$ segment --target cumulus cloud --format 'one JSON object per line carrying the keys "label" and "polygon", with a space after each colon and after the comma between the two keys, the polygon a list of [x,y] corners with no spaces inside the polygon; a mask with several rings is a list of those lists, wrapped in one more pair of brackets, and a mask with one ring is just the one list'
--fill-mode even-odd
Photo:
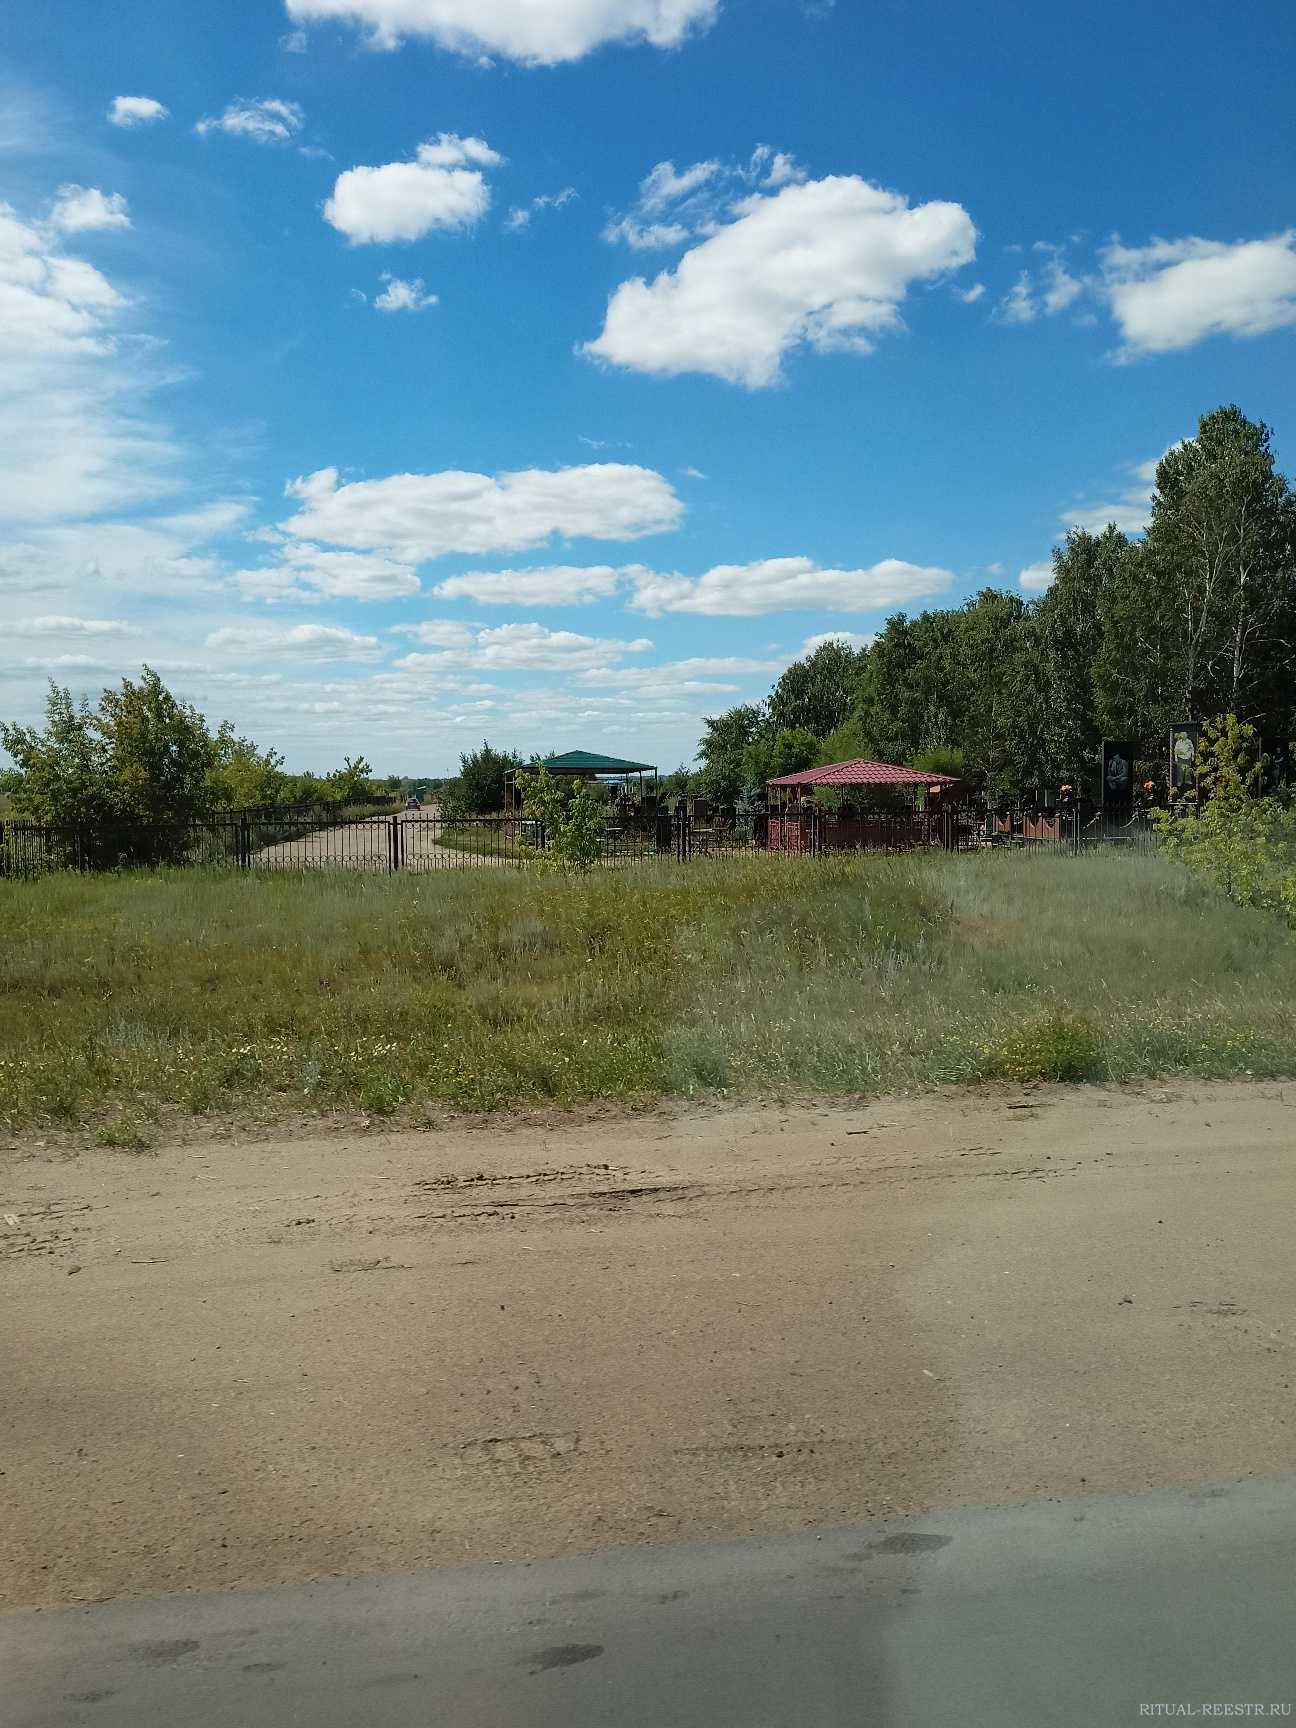
{"label": "cumulus cloud", "polygon": [[870,567],[854,569],[822,568],[806,557],[784,557],[737,565],[718,565],[697,578],[674,574],[662,574],[633,565],[624,572],[635,588],[629,605],[654,617],[670,611],[721,616],[758,616],[778,611],[810,609],[857,613],[904,604],[945,591],[956,580],[950,571],[887,558]]}
{"label": "cumulus cloud", "polygon": [[[481,671],[546,671],[559,672],[598,671],[628,655],[651,651],[652,641],[643,638],[631,640],[598,638],[567,631],[556,631],[530,621],[467,632],[467,640],[457,639],[433,654],[413,653],[394,663],[403,670],[434,671],[442,667],[475,669]],[[414,626],[408,633],[418,634],[420,627]]]}
{"label": "cumulus cloud", "polygon": [[273,601],[319,602],[324,599],[381,600],[405,597],[418,593],[421,585],[411,565],[377,554],[330,550],[308,542],[289,541],[281,546],[277,563],[235,572],[231,580],[246,598]]}
{"label": "cumulus cloud", "polygon": [[288,17],[302,23],[341,19],[367,31],[374,46],[391,49],[407,37],[427,37],[446,50],[475,57],[496,56],[529,64],[550,65],[577,60],[605,44],[645,42],[662,49],[678,46],[693,30],[707,27],[717,15],[720,0],[545,0],[544,5],[528,0],[422,0],[287,0]]}
{"label": "cumulus cloud", "polygon": [[196,124],[195,129],[202,136],[218,131],[234,136],[245,137],[259,143],[285,143],[301,131],[305,118],[304,111],[296,102],[276,98],[256,99],[235,98],[219,117],[205,117]]}
{"label": "cumulus cloud", "polygon": [[420,277],[407,280],[384,273],[383,279],[387,284],[386,288],[376,296],[373,303],[376,309],[386,312],[406,311],[413,312],[421,311],[438,304],[438,295],[426,292],[424,280]]}
{"label": "cumulus cloud", "polygon": [[410,637],[421,645],[442,648],[471,648],[477,633],[476,628],[457,621],[445,620],[426,620],[416,624],[393,626],[393,633]]}
{"label": "cumulus cloud", "polygon": [[46,614],[33,617],[6,621],[3,627],[7,635],[23,637],[98,637],[135,635],[139,632],[123,621],[85,618],[65,615]]}
{"label": "cumulus cloud", "polygon": [[106,194],[98,189],[72,184],[65,184],[59,187],[49,218],[52,227],[62,233],[131,228],[131,223],[127,201],[120,193]]}
{"label": "cumulus cloud", "polygon": [[1213,334],[1253,337],[1296,324],[1296,230],[1288,230],[1266,239],[1225,243],[1191,237],[1130,248],[1115,241],[1101,253],[1105,294],[1124,341],[1123,357],[1167,352],[1189,347]]}
{"label": "cumulus cloud", "polygon": [[454,470],[430,474],[404,474],[339,486],[337,470],[331,467],[291,483],[286,491],[299,502],[299,512],[282,526],[292,536],[357,549],[382,549],[412,564],[453,552],[475,554],[514,551],[540,545],[554,536],[624,541],[676,527],[684,506],[667,480],[651,469],[612,463],[507,473],[496,476]]}
{"label": "cumulus cloud", "polygon": [[132,128],[149,125],[169,118],[169,110],[159,101],[153,98],[141,96],[117,96],[113,101],[108,111],[108,119],[113,125],[123,128]]}
{"label": "cumulus cloud", "polygon": [[230,625],[213,630],[206,638],[206,647],[214,650],[311,663],[335,661],[372,661],[382,657],[382,648],[377,638],[357,634],[343,627],[315,624],[303,624],[284,629],[255,625]]}
{"label": "cumulus cloud", "polygon": [[1018,579],[1019,585],[1027,593],[1041,593],[1051,586],[1054,579],[1054,571],[1051,561],[1041,561],[1024,568],[1020,571]]}
{"label": "cumulus cloud", "polygon": [[979,301],[984,295],[986,291],[985,284],[978,281],[966,289],[956,289],[955,292],[958,298],[965,304],[973,304]]}
{"label": "cumulus cloud", "polygon": [[353,244],[415,241],[435,230],[464,230],[477,224],[489,208],[491,193],[481,170],[501,165],[503,158],[481,139],[441,132],[436,140],[419,146],[414,160],[375,166],[358,166],[341,173],[324,208],[324,218]]}
{"label": "cumulus cloud", "polygon": [[803,344],[819,352],[869,352],[879,336],[904,328],[898,308],[911,284],[962,266],[974,257],[976,232],[968,213],[957,203],[934,202],[910,208],[907,199],[852,175],[784,186],[772,195],[753,194],[735,206],[735,217],[650,283],[641,277],[622,283],[610,299],[602,333],[582,348],[588,356],[635,370],[666,375],[698,371],[757,389],[777,382],[785,354]]}
{"label": "cumulus cloud", "polygon": [[444,580],[432,590],[436,597],[447,599],[464,598],[484,605],[532,605],[545,606],[583,604],[610,597],[616,592],[620,581],[619,570],[610,566],[559,566],[491,571],[469,571]]}

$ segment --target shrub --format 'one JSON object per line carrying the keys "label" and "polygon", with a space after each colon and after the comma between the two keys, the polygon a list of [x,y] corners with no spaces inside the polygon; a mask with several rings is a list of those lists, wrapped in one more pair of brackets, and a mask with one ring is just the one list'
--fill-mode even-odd
{"label": "shrub", "polygon": [[489,815],[503,810],[505,795],[505,780],[508,770],[521,767],[521,758],[514,753],[497,751],[484,740],[480,749],[461,755],[457,789],[463,812],[470,815]]}
{"label": "shrub", "polygon": [[1153,815],[1164,851],[1215,885],[1237,904],[1281,912],[1296,921],[1296,813],[1282,796],[1260,797],[1264,771],[1254,728],[1230,714],[1203,726],[1199,765],[1199,803],[1189,798]]}

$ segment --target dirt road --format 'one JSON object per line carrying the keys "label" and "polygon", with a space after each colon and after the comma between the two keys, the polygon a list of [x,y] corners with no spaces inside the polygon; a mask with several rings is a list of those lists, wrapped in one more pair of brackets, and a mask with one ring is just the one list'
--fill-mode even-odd
{"label": "dirt road", "polygon": [[653,1115],[628,1122],[204,1143],[157,1153],[56,1154],[26,1145],[2,1154],[0,1372],[5,1393],[0,1603],[42,1604],[805,1527],[961,1505],[1182,1485],[1296,1469],[1296,1257],[1296,1089],[1197,1087],[884,1101],[855,1111],[784,1107]]}
{"label": "dirt road", "polygon": [[[257,849],[253,860],[258,867],[292,870],[338,868],[386,874],[392,863],[392,817],[384,816],[341,823]],[[418,813],[399,812],[399,867],[408,871],[494,867],[519,864],[524,855],[522,833],[489,824],[481,830],[482,853],[442,844],[443,830],[439,806],[431,804]]]}

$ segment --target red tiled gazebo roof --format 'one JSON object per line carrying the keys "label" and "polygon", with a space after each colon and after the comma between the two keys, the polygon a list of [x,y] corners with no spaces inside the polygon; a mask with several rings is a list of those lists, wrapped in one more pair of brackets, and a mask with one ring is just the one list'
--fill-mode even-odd
{"label": "red tiled gazebo roof", "polygon": [[957,777],[866,759],[856,759],[809,769],[770,779],[766,785],[773,787],[824,786],[936,786],[957,784]]}

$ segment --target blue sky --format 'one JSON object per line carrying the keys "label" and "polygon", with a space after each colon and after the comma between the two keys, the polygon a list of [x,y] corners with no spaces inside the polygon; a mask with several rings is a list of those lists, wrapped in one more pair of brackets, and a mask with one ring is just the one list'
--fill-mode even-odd
{"label": "blue sky", "polygon": [[1296,448],[1295,9],[1259,0],[1239,18],[1204,4],[875,4],[855,0],[183,0],[51,1],[7,11],[0,39],[0,713],[35,718],[48,675],[91,692],[148,659],[184,694],[308,767],[363,749],[378,770],[438,773],[481,736],[520,749],[600,746],[669,765],[692,756],[702,715],[763,692],[810,638],[873,632],[892,610],[951,603],[989,583],[1038,592],[1051,547],[1069,522],[1141,524],[1154,460],[1209,408],[1229,400],[1273,424],[1281,457]]}

